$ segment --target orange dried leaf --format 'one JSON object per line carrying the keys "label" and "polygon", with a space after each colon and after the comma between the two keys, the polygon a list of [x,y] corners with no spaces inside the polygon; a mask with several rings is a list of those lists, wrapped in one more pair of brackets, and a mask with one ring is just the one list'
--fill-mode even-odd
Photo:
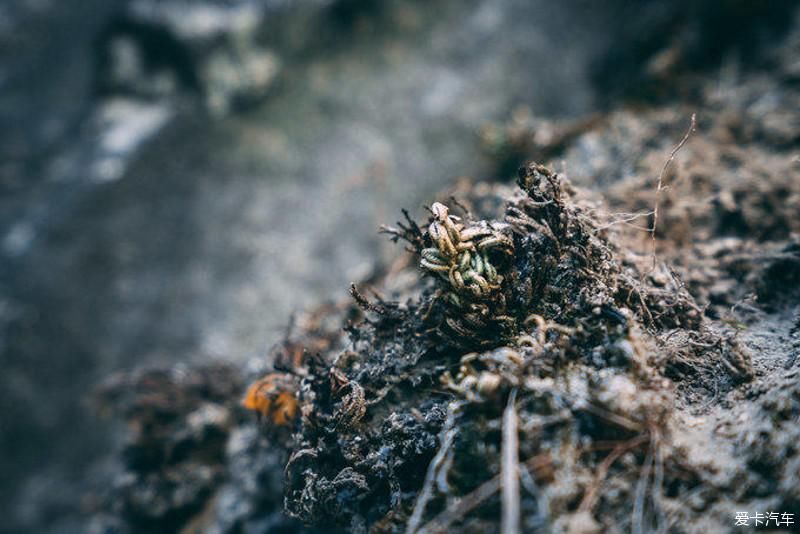
{"label": "orange dried leaf", "polygon": [[242,403],[245,408],[256,412],[277,426],[284,426],[290,424],[294,419],[298,409],[298,403],[295,393],[295,382],[293,376],[282,373],[271,373],[258,380],[248,388]]}

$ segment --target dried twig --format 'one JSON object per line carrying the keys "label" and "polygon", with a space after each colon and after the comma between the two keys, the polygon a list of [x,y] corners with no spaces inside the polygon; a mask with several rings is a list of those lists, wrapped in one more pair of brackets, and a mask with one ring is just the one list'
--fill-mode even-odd
{"label": "dried twig", "polygon": [[431,534],[443,532],[447,532],[451,524],[456,520],[463,519],[465,515],[492,496],[499,490],[501,483],[501,476],[496,476],[483,484],[462,498],[453,506],[448,508],[419,530],[419,534]]}
{"label": "dried twig", "polygon": [[[448,531],[453,522],[463,519],[471,511],[495,494],[501,488],[502,475],[498,475],[484,483],[474,490],[456,501],[419,530],[418,534],[431,534]],[[552,460],[549,454],[542,454],[533,457],[525,462],[524,467],[535,471],[551,464]]]}
{"label": "dried twig", "polygon": [[447,459],[457,433],[459,429],[455,426],[456,414],[461,405],[461,402],[451,402],[448,406],[447,416],[440,435],[440,447],[428,467],[424,484],[415,504],[415,506],[406,528],[406,534],[413,534],[418,532],[427,505],[433,495],[433,488],[436,482],[437,477],[442,466],[450,463]]}
{"label": "dried twig", "polygon": [[410,244],[412,248],[407,250],[415,254],[424,247],[423,233],[415,221],[410,216],[409,212],[404,208],[402,212],[406,222],[404,223],[398,221],[396,227],[384,225],[380,227],[379,233],[387,234],[394,243],[399,240],[403,240]]}
{"label": "dried twig", "polygon": [[611,466],[626,452],[640,445],[648,438],[647,434],[642,434],[627,441],[618,444],[611,453],[610,452],[599,466],[593,482],[586,492],[583,499],[580,504],[579,510],[591,512],[596,501],[599,490]]}
{"label": "dried twig", "polygon": [[541,491],[529,470],[527,466],[522,464],[519,471],[521,484],[531,496],[535,499],[537,512],[534,516],[528,518],[527,523],[531,528],[546,524],[548,516],[548,499],[546,493]]}
{"label": "dried twig", "polygon": [[449,198],[451,202],[461,210],[464,214],[467,221],[475,220],[473,214],[469,207],[455,197],[452,194]]}
{"label": "dried twig", "polygon": [[519,466],[518,419],[515,405],[517,390],[513,389],[510,393],[506,409],[503,414],[502,435],[503,433],[501,470],[502,478],[502,514],[501,531],[505,534],[515,534],[520,532],[520,504],[519,481]]}
{"label": "dried twig", "polygon": [[393,303],[389,303],[382,300],[379,295],[376,295],[380,302],[376,303],[371,302],[360,292],[359,292],[354,283],[351,283],[350,289],[350,293],[358,306],[365,312],[373,312],[386,318],[397,319],[402,317],[402,311]]}
{"label": "dried twig", "polygon": [[643,430],[642,425],[637,422],[626,417],[607,410],[591,403],[586,403],[583,407],[584,411],[591,413],[600,417],[619,426],[635,432],[639,432]]}
{"label": "dried twig", "polygon": [[632,526],[631,528],[632,534],[642,534],[643,530],[644,512],[647,485],[650,478],[650,473],[653,466],[654,458],[653,443],[649,449],[643,465],[639,479],[636,486],[635,493],[634,503],[631,522]]}
{"label": "dried twig", "polygon": [[684,136],[678,144],[671,150],[670,156],[664,164],[658,178],[655,203],[653,211],[653,224],[650,230],[652,246],[652,256],[653,262],[651,271],[655,269],[657,263],[656,246],[656,235],[659,213],[659,207],[660,195],[664,188],[663,181],[667,170],[669,166],[674,160],[676,155],[686,143],[696,128],[696,114],[692,113],[690,121],[690,125]]}
{"label": "dried twig", "polygon": [[663,495],[664,473],[664,464],[663,449],[658,431],[656,430],[654,434],[655,460],[655,467],[653,485],[653,503],[658,519],[658,532],[666,532],[666,517],[661,503]]}

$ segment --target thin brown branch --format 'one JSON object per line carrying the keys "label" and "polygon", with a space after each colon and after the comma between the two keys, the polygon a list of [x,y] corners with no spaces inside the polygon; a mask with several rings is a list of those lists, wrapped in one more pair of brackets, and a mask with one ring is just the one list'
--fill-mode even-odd
{"label": "thin brown branch", "polygon": [[605,458],[598,468],[594,481],[586,492],[583,499],[580,504],[579,510],[591,512],[597,499],[598,493],[604,481],[611,466],[626,452],[639,446],[648,439],[648,434],[642,434],[627,441],[618,444]]}
{"label": "thin brown branch", "polygon": [[[417,531],[420,534],[431,534],[449,531],[451,525],[455,522],[462,519],[470,512],[499,491],[502,480],[502,475],[497,475],[458,500]],[[534,471],[545,468],[553,462],[549,454],[540,454],[526,461],[524,466]]]}
{"label": "thin brown branch", "polygon": [[413,511],[406,527],[406,534],[413,534],[424,530],[419,530],[419,526],[423,518],[428,503],[433,496],[433,489],[440,470],[445,465],[449,463],[447,459],[458,430],[456,426],[456,416],[461,404],[457,402],[451,402],[448,406],[447,416],[440,434],[440,447],[428,467],[423,488],[418,497]]}
{"label": "thin brown branch", "polygon": [[680,142],[672,150],[669,157],[663,166],[658,178],[655,203],[653,213],[653,224],[650,230],[652,246],[652,254],[653,262],[651,270],[655,269],[657,262],[657,253],[656,233],[658,224],[660,199],[661,193],[664,189],[663,182],[667,170],[669,166],[674,160],[676,155],[686,143],[696,128],[696,113],[692,113],[690,121],[690,125]]}

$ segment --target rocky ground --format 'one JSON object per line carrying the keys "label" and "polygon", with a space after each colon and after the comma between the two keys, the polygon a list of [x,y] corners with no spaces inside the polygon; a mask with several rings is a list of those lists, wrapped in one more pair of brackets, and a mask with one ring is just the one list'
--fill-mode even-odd
{"label": "rocky ground", "polygon": [[[736,512],[799,511],[796,424],[800,403],[797,385],[800,173],[800,23],[780,1],[768,8],[648,3],[637,10],[613,3],[577,17],[572,6],[546,8],[538,3],[442,3],[433,11],[400,2],[379,10],[353,2],[299,4],[207,3],[181,18],[179,2],[121,2],[93,22],[92,61],[75,60],[88,74],[70,86],[40,84],[57,111],[33,113],[24,134],[2,145],[10,154],[3,173],[3,352],[8,380],[3,396],[3,451],[10,467],[2,488],[12,528],[113,531],[479,530],[519,521],[523,529],[716,531],[731,528]],[[400,217],[400,207],[438,202],[431,214],[417,208],[394,234],[411,252],[374,235],[379,225]],[[51,15],[83,25],[73,13],[19,8],[4,15],[36,29]],[[12,90],[44,75],[18,60],[5,62]],[[21,88],[3,103],[5,125],[28,103]],[[56,102],[84,94],[83,114],[60,112]],[[636,22],[613,36],[601,29],[632,13]],[[695,130],[662,172],[696,112]],[[318,304],[345,292],[351,280],[358,283],[351,299]],[[128,422],[120,433],[100,413]],[[67,31],[52,36],[50,47],[71,40]],[[95,384],[116,368],[136,369]],[[650,233],[658,206],[655,257]],[[32,147],[51,146],[46,159]]]}

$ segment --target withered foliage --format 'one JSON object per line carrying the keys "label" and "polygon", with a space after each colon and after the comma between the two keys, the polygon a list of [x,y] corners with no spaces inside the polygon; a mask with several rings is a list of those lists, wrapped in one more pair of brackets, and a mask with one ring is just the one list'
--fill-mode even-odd
{"label": "withered foliage", "polygon": [[[637,521],[656,526],[661,508],[653,486],[656,470],[663,486],[665,461],[680,471],[681,454],[668,440],[673,391],[659,378],[658,361],[649,354],[674,324],[698,339],[711,339],[721,352],[732,344],[705,328],[699,306],[672,278],[661,286],[652,281],[656,278],[627,259],[593,203],[577,198],[575,189],[549,168],[532,163],[519,171],[517,191],[505,190],[506,202],[487,212],[456,205],[464,214],[456,217],[443,203],[434,203],[426,226],[411,221],[383,231],[408,242],[419,263],[421,296],[401,303],[381,301],[374,303],[353,288],[355,300],[369,318],[349,327],[350,347],[330,357],[330,367],[317,366],[303,382],[300,394],[302,416],[287,467],[286,511],[304,521],[357,529],[424,531],[446,530],[454,525],[495,524],[498,486],[489,482],[499,475],[503,405],[513,390],[519,422],[518,454],[523,464],[538,466],[522,478],[527,491],[521,506],[529,526],[550,521],[593,523],[592,512],[603,493],[598,490],[615,458],[627,453],[626,477],[645,477],[646,496],[634,496],[635,482],[615,499],[643,500]],[[480,490],[495,487],[472,504],[477,513],[466,520],[452,510],[449,499]],[[584,490],[561,496],[560,483]],[[697,483],[674,478],[669,483],[683,485]],[[730,364],[731,374],[745,373]]]}
{"label": "withered foliage", "polygon": [[[427,221],[406,220],[383,231],[406,244],[412,258],[351,288],[352,302],[312,312],[249,376],[249,395],[242,374],[204,376],[199,388],[175,375],[146,375],[112,384],[103,397],[132,424],[131,454],[112,496],[127,524],[186,528],[190,520],[223,532],[267,530],[381,532],[497,531],[502,525],[518,525],[524,531],[582,532],[718,530],[730,528],[734,511],[800,510],[799,430],[800,270],[800,168],[795,153],[800,92],[756,77],[729,94],[705,87],[696,133],[661,178],[664,164],[689,112],[667,108],[616,111],[582,125],[546,150],[567,160],[572,184],[549,167],[532,163],[520,169],[516,186],[462,181],[431,205]],[[241,395],[262,421],[241,409]],[[651,232],[659,242],[655,262],[651,250]],[[277,520],[279,508],[299,521]],[[767,92],[784,104],[770,109]],[[657,230],[653,205],[661,192]]]}
{"label": "withered foliage", "polygon": [[423,233],[416,224],[385,230],[406,240],[419,255],[421,269],[436,279],[435,291],[429,297],[428,308],[423,318],[429,332],[445,346],[464,348],[493,347],[517,337],[530,316],[539,315],[598,337],[627,321],[616,308],[622,299],[629,300],[630,294],[619,283],[620,264],[613,256],[613,248],[605,234],[585,212],[585,206],[572,200],[569,194],[570,186],[548,168],[535,164],[520,169],[518,183],[520,189],[507,202],[503,213],[495,220],[474,220],[468,215],[463,218],[452,216],[444,204],[434,203],[428,229]]}

